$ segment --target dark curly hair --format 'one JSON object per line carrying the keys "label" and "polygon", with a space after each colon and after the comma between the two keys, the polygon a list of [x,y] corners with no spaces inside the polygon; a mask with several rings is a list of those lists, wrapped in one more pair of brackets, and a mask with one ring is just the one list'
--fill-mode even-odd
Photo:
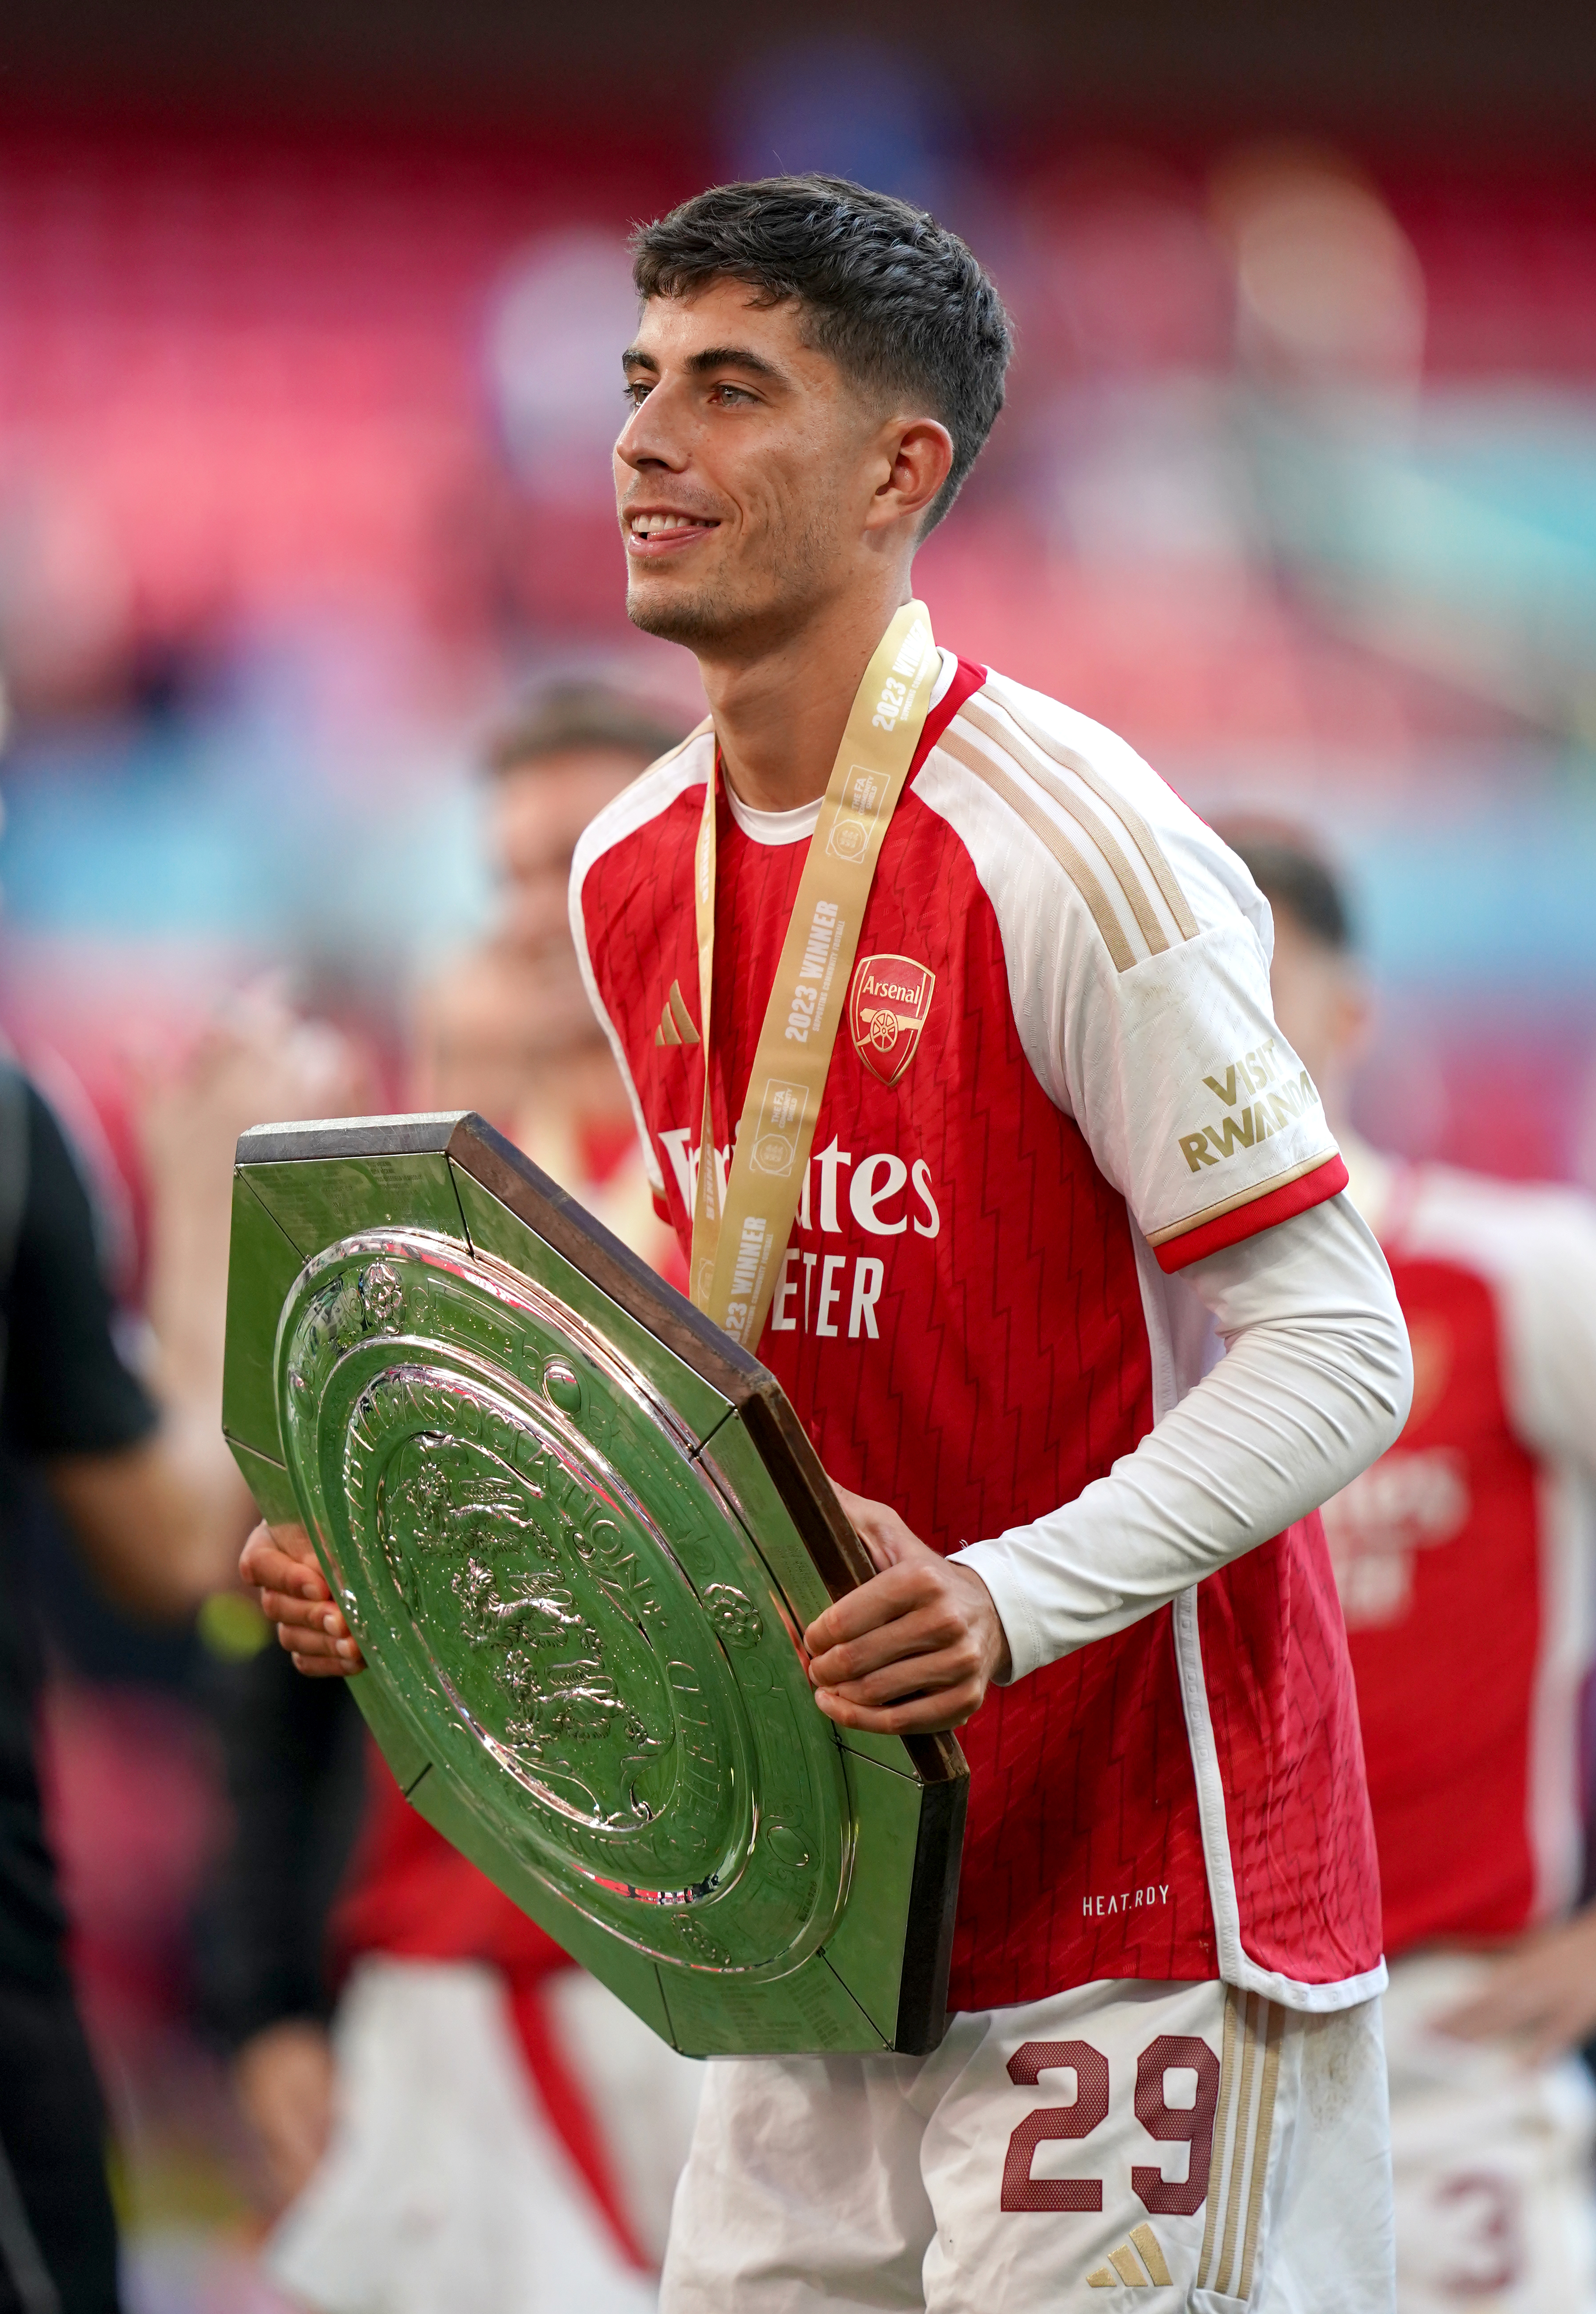
{"label": "dark curly hair", "polygon": [[810,173],[713,187],[634,232],[634,280],[641,299],[683,296],[723,278],[745,282],[771,305],[795,298],[806,309],[810,341],[850,376],[875,393],[921,400],[948,429],[955,447],[952,469],[924,524],[927,531],[947,513],[999,414],[1012,344],[1010,323],[996,288],[964,242],[913,206],[837,177]]}

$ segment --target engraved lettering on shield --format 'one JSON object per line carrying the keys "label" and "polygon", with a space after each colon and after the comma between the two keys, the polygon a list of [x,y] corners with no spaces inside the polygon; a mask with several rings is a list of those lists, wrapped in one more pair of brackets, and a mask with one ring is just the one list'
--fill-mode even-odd
{"label": "engraved lettering on shield", "polygon": [[911,1064],[930,1011],[936,982],[930,968],[907,957],[890,954],[864,957],[858,961],[850,988],[847,1016],[854,1049],[866,1068],[886,1086],[896,1085]]}

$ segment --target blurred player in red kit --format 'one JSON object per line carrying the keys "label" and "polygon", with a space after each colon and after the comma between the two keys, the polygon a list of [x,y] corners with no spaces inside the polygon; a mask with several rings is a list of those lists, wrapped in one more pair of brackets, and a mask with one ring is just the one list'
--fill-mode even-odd
{"label": "blurred player in red kit", "polygon": [[1579,1753],[1582,1690],[1592,1667],[1596,1477],[1596,1212],[1579,1194],[1386,1158],[1347,1131],[1345,1108],[1369,1011],[1344,900],[1332,872],[1302,838],[1262,827],[1230,836],[1274,908],[1275,1016],[1319,1087],[1351,1172],[1351,1194],[1384,1247],[1411,1333],[1415,1376],[1412,1412],[1399,1441],[1323,1511],[1351,1639],[1380,1865],[1390,1988],[1386,1997],[1401,2314],[1487,2303],[1507,2314],[1596,2308],[1592,2172],[1596,2095],[1574,2052],[1596,2027],[1596,1906],[1579,1903],[1584,1853]]}
{"label": "blurred player in red kit", "polygon": [[[1407,1345],[1384,1262],[1355,1212],[1320,1104],[1270,1015],[1265,910],[1244,869],[1121,740],[1055,702],[937,648],[910,582],[915,548],[949,505],[1000,411],[1010,337],[996,290],[965,245],[921,211],[831,178],[716,188],[637,234],[638,325],[615,461],[633,621],[695,651],[712,719],[604,810],[577,850],[572,925],[700,1305],[770,1365],[807,1426],[879,1572],[803,1634],[818,1709],[862,1732],[961,1728],[973,1775],[946,2039],[934,2055],[729,2060],[710,2064],[661,2286],[668,2314],[786,2314],[864,2307],[966,2314],[1094,2309],[1128,2287],[1186,2307],[1375,2314],[1390,2305],[1390,2222],[1375,1864],[1343,1627],[1316,1507],[1391,1443],[1407,1409]],[[261,1531],[246,1556],[289,1645],[309,1662],[353,1666],[355,1646],[294,1557]]]}

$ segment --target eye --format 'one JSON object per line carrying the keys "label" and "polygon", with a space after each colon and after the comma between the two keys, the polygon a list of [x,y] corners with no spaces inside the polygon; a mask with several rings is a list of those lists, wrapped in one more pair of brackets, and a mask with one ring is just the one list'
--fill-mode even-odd
{"label": "eye", "polygon": [[650,382],[641,378],[629,380],[622,387],[622,401],[634,409],[638,407],[650,390]]}
{"label": "eye", "polygon": [[752,405],[758,398],[750,391],[728,382],[720,381],[711,390],[710,398],[725,405],[733,406]]}

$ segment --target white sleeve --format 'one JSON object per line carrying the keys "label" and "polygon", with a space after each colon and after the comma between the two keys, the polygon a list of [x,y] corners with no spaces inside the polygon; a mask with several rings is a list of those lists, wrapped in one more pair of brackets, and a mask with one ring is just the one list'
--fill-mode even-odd
{"label": "white sleeve", "polygon": [[1525,1440],[1544,1453],[1571,1462],[1596,1479],[1596,1214],[1584,1198],[1560,1195],[1546,1228],[1537,1230],[1531,1245],[1506,1270],[1502,1282],[1508,1393],[1515,1425]]}
{"label": "white sleeve", "polygon": [[1048,1097],[1078,1125],[1102,1174],[1123,1196],[1163,1270],[1173,1271],[1337,1193],[1346,1178],[1317,1091],[1272,1017],[1268,962],[1269,912],[1242,865],[1122,741],[1049,702],[996,679],[957,716],[914,782],[915,797],[952,826],[971,858],[1001,930],[1014,1020],[1026,1055]]}
{"label": "white sleeve", "polygon": [[1388,1267],[1372,1235],[1343,1194],[1192,1265],[1184,1274],[1215,1318],[1227,1354],[1112,1471],[1057,1511],[956,1554],[983,1577],[1004,1624],[1015,1678],[1127,1626],[1322,1504],[1391,1444],[1406,1418],[1412,1386],[1407,1336]]}
{"label": "white sleeve", "polygon": [[1254,928],[1233,908],[1191,939],[1117,972],[1099,942],[1089,946],[1063,1004],[1059,1052],[1068,1110],[1079,1123],[1105,1176],[1119,1188],[1165,1270],[1182,1268],[1212,1249],[1204,1240],[1221,1223],[1221,1243],[1286,1217],[1278,1208],[1295,1193],[1304,1206],[1345,1186],[1345,1175],[1316,1088],[1272,1018],[1267,962]]}

